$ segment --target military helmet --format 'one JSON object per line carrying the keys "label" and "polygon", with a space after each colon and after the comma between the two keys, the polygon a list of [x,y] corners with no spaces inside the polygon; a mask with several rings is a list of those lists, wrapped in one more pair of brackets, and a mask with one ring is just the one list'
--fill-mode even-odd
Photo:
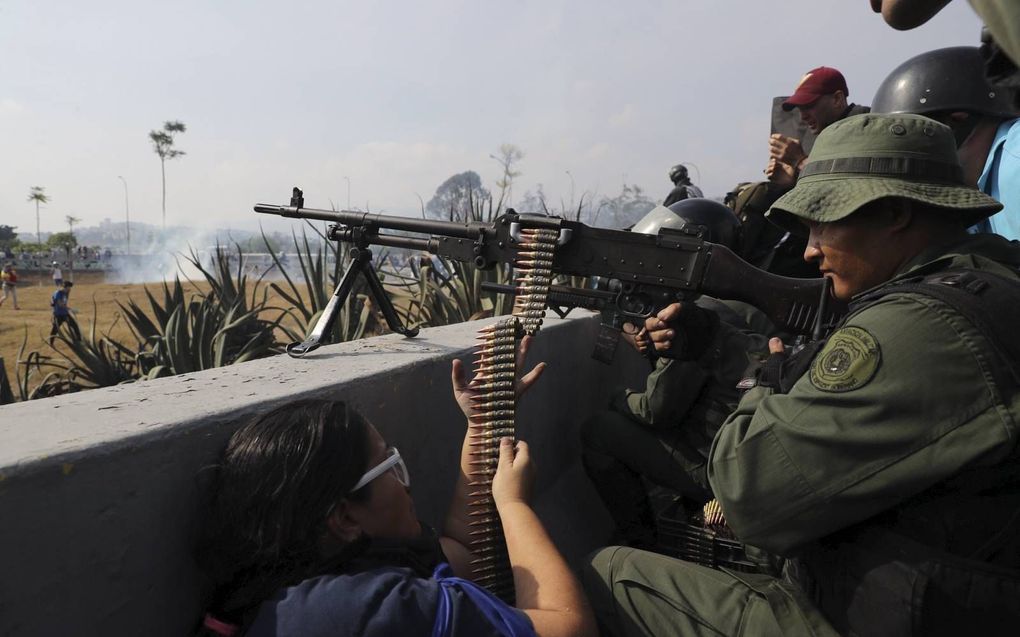
{"label": "military helmet", "polygon": [[631,231],[646,234],[657,234],[661,228],[684,230],[709,242],[723,245],[734,250],[738,249],[741,224],[732,210],[723,204],[706,198],[693,198],[679,201],[669,206],[657,206],[631,228]]}
{"label": "military helmet", "polygon": [[965,226],[970,226],[1002,209],[1001,204],[966,182],[957,152],[953,132],[949,127],[923,116],[911,114],[892,115],[871,113],[848,117],[829,126],[820,134],[794,188],[776,201],[768,213],[769,219],[792,231],[790,215],[815,222],[833,222],[847,217],[871,202],[886,198],[909,200],[951,212]]}
{"label": "military helmet", "polygon": [[675,184],[681,181],[686,181],[688,178],[688,169],[682,164],[676,164],[669,171],[669,180]]}
{"label": "military helmet", "polygon": [[938,49],[918,55],[901,64],[889,74],[881,84],[872,102],[871,111],[877,113],[903,113],[926,114],[938,112],[958,111],[1003,117],[1015,117],[1017,113],[1012,106],[1012,96],[1009,91],[989,85],[984,75],[985,63],[977,47],[962,46]]}

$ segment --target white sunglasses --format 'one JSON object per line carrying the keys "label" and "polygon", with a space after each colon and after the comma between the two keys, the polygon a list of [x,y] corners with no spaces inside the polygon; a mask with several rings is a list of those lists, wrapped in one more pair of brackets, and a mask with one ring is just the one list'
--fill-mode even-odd
{"label": "white sunglasses", "polygon": [[410,476],[406,466],[399,452],[396,447],[390,447],[387,451],[387,458],[364,474],[354,487],[349,491],[352,493],[358,490],[391,469],[398,480],[405,487],[410,487]]}

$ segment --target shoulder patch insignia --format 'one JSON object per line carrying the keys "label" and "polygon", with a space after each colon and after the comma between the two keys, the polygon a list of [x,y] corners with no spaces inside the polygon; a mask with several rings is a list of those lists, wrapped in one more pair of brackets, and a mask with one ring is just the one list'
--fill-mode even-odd
{"label": "shoulder patch insignia", "polygon": [[881,361],[881,353],[879,345],[872,335],[865,329],[851,326],[842,328],[833,334],[816,358],[809,373],[811,383],[819,390],[838,393],[851,391],[866,385],[876,373]]}

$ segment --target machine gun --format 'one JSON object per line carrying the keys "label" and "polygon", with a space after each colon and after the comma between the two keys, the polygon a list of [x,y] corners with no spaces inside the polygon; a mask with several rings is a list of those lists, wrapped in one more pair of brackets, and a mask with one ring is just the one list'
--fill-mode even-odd
{"label": "machine gun", "polygon": [[604,362],[611,361],[623,323],[641,323],[669,304],[692,299],[701,294],[748,303],[762,310],[777,327],[787,332],[818,337],[837,323],[846,307],[832,300],[827,279],[800,279],[777,276],[746,263],[726,247],[704,241],[699,235],[683,230],[663,229],[656,235],[605,229],[546,215],[519,213],[511,209],[491,222],[449,222],[348,211],[333,211],[305,208],[302,190],[294,188],[289,206],[258,204],[253,209],[259,213],[331,222],[326,237],[351,244],[351,260],[318,322],[304,342],[287,347],[288,354],[297,358],[317,348],[331,328],[359,273],[365,276],[370,293],[392,331],[413,337],[419,330],[403,326],[371,263],[370,245],[407,248],[474,264],[479,269],[490,269],[501,263],[513,265],[521,260],[522,230],[547,229],[559,232],[551,270],[558,275],[599,277],[610,282],[608,291],[554,286],[552,300],[569,299],[563,306],[603,309],[603,325],[593,357]]}

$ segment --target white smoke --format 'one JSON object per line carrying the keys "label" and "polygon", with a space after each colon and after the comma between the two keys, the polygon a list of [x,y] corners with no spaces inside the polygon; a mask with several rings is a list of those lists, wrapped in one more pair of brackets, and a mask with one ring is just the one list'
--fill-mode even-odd
{"label": "white smoke", "polygon": [[[184,280],[204,280],[204,275],[194,263],[195,259],[207,271],[213,271],[217,249],[226,254],[231,266],[231,274],[236,273],[239,253],[238,244],[241,248],[242,270],[250,276],[256,278],[265,274],[268,279],[281,278],[259,234],[243,231],[221,229],[213,231],[176,227],[168,228],[165,235],[157,231],[132,234],[131,253],[113,254],[109,261],[106,278],[108,283],[131,284],[170,281],[176,276]],[[296,264],[296,255],[292,255],[291,261]]]}

